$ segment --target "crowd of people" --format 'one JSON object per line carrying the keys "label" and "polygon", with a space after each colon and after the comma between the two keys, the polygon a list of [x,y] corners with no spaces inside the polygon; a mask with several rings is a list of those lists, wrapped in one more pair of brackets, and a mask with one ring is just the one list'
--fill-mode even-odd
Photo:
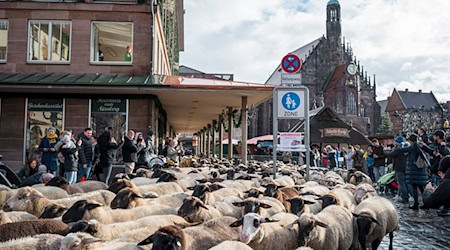
{"label": "crowd of people", "polygon": [[180,155],[184,153],[182,145],[178,145],[177,140],[168,137],[161,143],[157,149],[154,147],[152,131],[149,131],[146,136],[141,132],[137,132],[130,130],[117,141],[112,134],[112,128],[108,127],[98,138],[93,137],[92,128],[86,128],[83,132],[76,136],[70,131],[64,131],[58,132],[55,128],[50,127],[39,145],[39,151],[41,152],[40,163],[38,159],[30,159],[22,169],[17,173],[22,182],[20,186],[29,186],[40,183],[46,183],[54,177],[58,175],[63,177],[71,184],[79,182],[89,179],[97,179],[109,184],[113,164],[118,162],[117,154],[120,148],[122,162],[125,168],[124,173],[129,174],[133,172],[135,168],[148,165],[151,159],[159,156],[174,164],[178,163]]}

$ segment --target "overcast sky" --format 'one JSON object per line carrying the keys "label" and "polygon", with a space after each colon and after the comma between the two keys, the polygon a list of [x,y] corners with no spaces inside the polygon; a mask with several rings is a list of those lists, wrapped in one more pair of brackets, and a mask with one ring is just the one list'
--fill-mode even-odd
{"label": "overcast sky", "polygon": [[[181,64],[209,73],[231,73],[235,75],[235,80],[264,83],[280,62],[284,55],[320,37],[325,34],[326,6],[328,0],[185,0],[185,51],[181,53]],[[385,99],[391,94],[394,87],[400,90],[407,88],[413,91],[421,89],[425,92],[433,91],[440,102],[450,100],[450,19],[448,15],[450,8],[450,0],[341,0],[342,34],[352,45],[354,53],[369,75],[377,74],[377,99]]]}

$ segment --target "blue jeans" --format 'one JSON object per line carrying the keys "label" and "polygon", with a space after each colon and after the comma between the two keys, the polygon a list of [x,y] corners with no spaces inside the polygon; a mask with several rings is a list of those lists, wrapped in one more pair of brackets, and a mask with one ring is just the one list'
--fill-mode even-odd
{"label": "blue jeans", "polygon": [[78,170],[79,174],[77,179],[77,183],[78,181],[79,183],[84,176],[86,181],[89,176],[91,171],[92,165],[92,163],[88,162],[86,168],[83,168],[83,164],[78,164]]}
{"label": "blue jeans", "polygon": [[385,167],[383,166],[374,166],[374,174],[375,182],[378,182],[379,178],[385,175]]}
{"label": "blue jeans", "polygon": [[64,174],[64,176],[69,184],[75,184],[77,179],[77,171],[66,171]]}
{"label": "blue jeans", "polygon": [[441,181],[441,180],[440,176],[436,174],[432,174],[431,181],[433,185],[437,187],[438,186],[440,185]]}
{"label": "blue jeans", "polygon": [[103,169],[103,181],[108,185],[109,185],[109,181],[112,170],[112,166],[113,165],[109,164],[109,167],[105,167],[101,168]]}
{"label": "blue jeans", "polygon": [[405,201],[407,201],[409,197],[409,194],[408,189],[406,183],[405,177],[405,173],[403,172],[397,172],[396,170],[396,178],[398,185],[398,196],[399,196]]}

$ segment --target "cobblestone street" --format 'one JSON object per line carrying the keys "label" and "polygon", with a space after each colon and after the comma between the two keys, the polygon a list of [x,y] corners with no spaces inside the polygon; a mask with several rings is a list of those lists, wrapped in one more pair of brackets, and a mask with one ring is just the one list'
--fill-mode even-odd
{"label": "cobblestone street", "polygon": [[[441,217],[437,216],[436,211],[432,209],[428,210],[413,211],[408,208],[408,204],[403,204],[395,202],[400,218],[400,231],[394,234],[394,249],[410,249],[435,250],[450,249],[450,217]],[[382,242],[379,249],[388,249],[389,245],[389,238],[387,235]]]}

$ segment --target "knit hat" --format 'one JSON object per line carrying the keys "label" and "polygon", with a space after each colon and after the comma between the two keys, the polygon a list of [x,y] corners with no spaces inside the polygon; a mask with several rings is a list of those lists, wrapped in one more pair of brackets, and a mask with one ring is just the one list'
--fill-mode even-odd
{"label": "knit hat", "polygon": [[395,141],[398,143],[403,143],[405,141],[403,136],[399,136],[395,138]]}
{"label": "knit hat", "polygon": [[53,174],[50,173],[46,173],[42,175],[41,178],[41,182],[46,183],[50,181],[50,180],[54,178]]}
{"label": "knit hat", "polygon": [[409,141],[414,142],[416,142],[418,139],[418,135],[414,133],[412,133],[409,137]]}
{"label": "knit hat", "polygon": [[41,164],[38,168],[38,172],[47,172],[47,169],[46,165]]}

